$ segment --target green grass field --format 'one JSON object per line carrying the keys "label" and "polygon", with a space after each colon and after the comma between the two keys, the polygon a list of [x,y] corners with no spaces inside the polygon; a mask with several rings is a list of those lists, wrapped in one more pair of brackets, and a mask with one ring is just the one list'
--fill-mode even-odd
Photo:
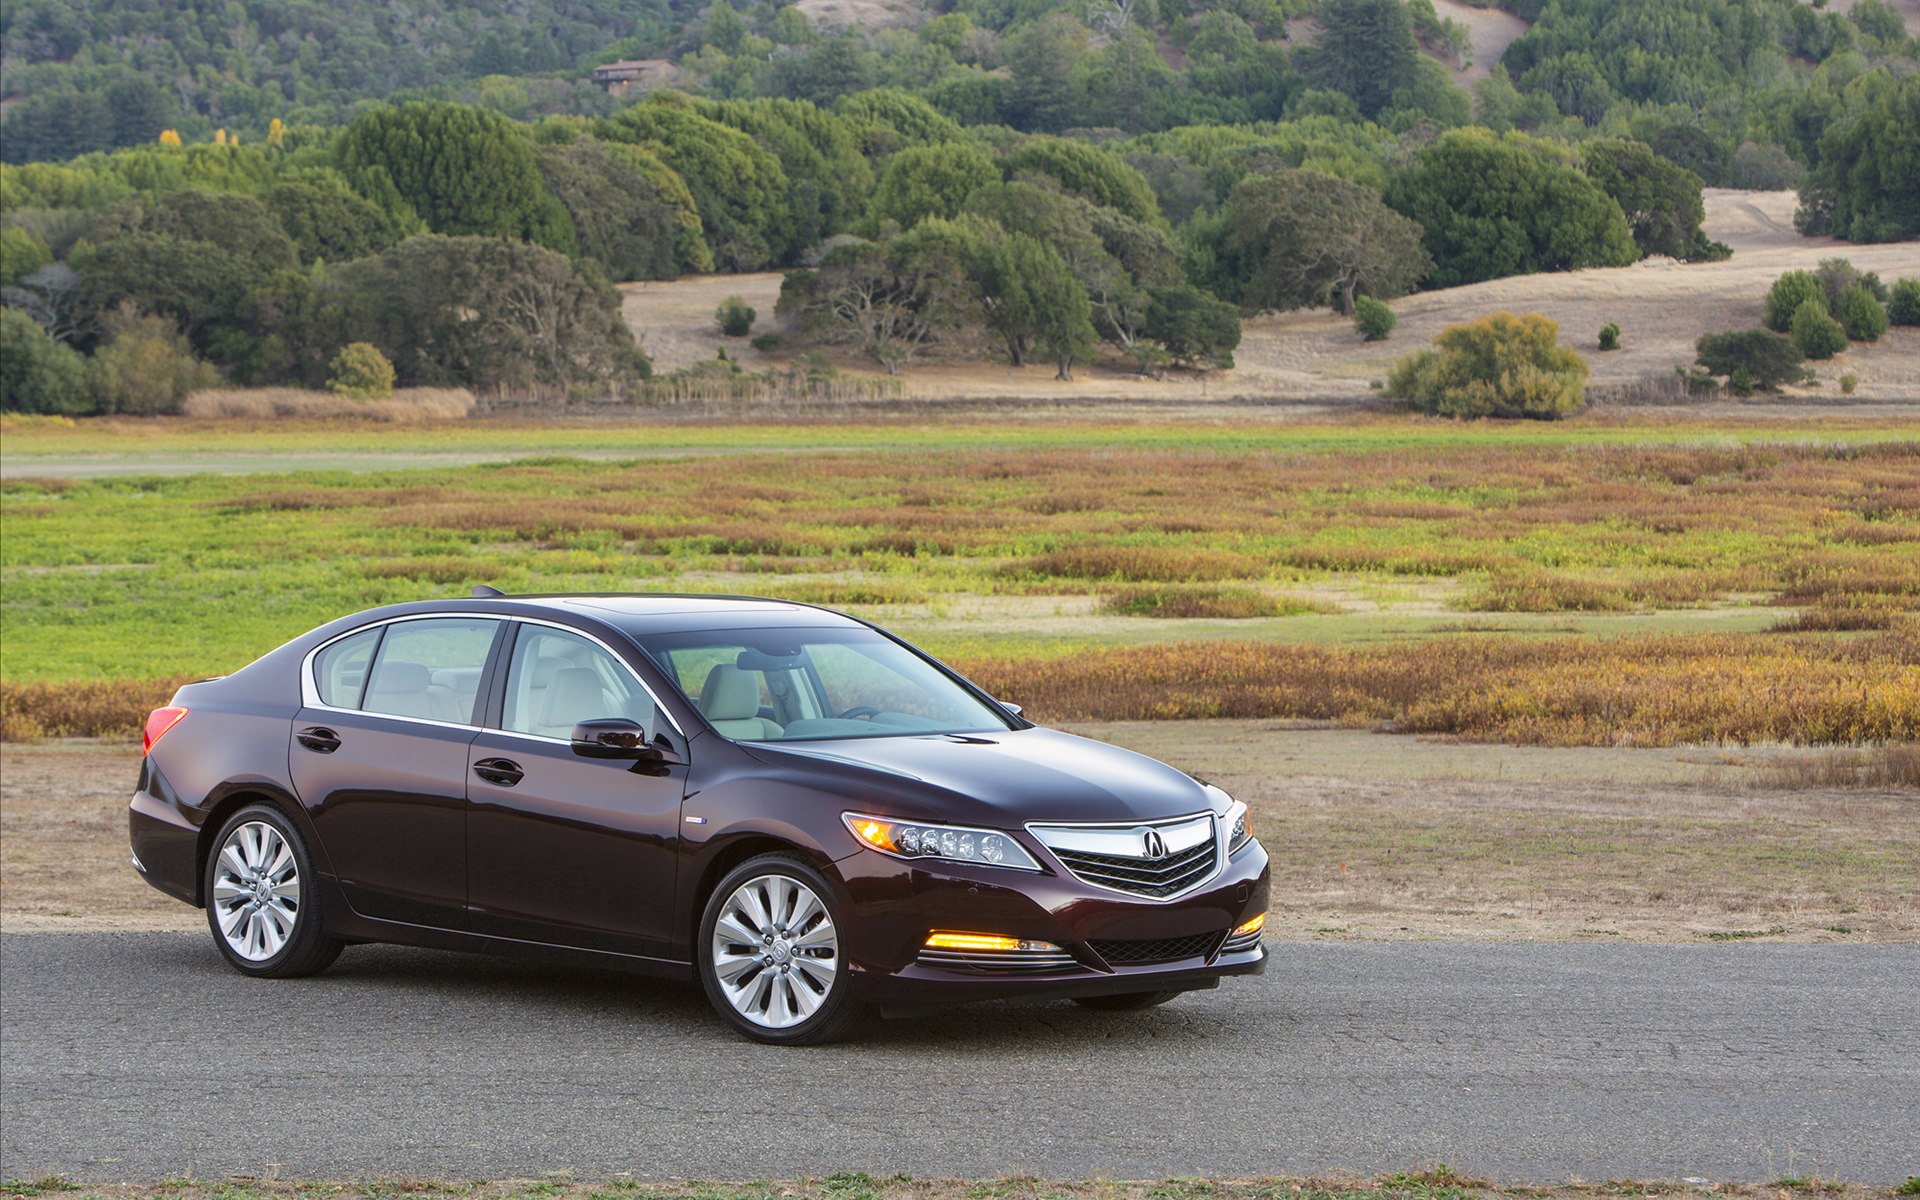
{"label": "green grass field", "polygon": [[[1139,717],[1068,696],[1020,663],[1130,663],[1114,656],[1203,641],[1227,648],[1175,659],[1167,715],[1320,715],[1348,722],[1402,718],[1433,696],[1395,685],[1365,696],[1338,681],[1421,645],[1461,670],[1507,664],[1502,686],[1544,682],[1550,664],[1646,667],[1645,695],[1684,685],[1675,661],[1755,687],[1816,677],[1861,699],[1857,709],[1812,725],[1766,718],[1743,730],[1669,719],[1637,737],[1835,738],[1905,736],[1920,723],[1913,615],[1920,607],[1920,425],[1723,426],[1649,419],[1493,426],[1372,417],[1336,424],[971,421],[762,425],[320,427],[302,431],[161,423],[12,421],[5,431],[0,680],[10,686],[83,681],[157,689],[159,679],[225,671],[340,613],[391,601],[461,595],[476,581],[516,591],[739,591],[830,604],[879,619],[941,654],[1020,681],[1027,700],[1054,717]],[[190,468],[237,450],[349,454],[362,468],[270,474],[127,474],[78,479],[33,476],[35,458],[100,461],[131,454]],[[1303,646],[1349,656],[1326,667],[1328,693],[1311,700],[1222,678],[1251,657],[1237,645],[1293,648],[1263,670],[1294,674]],[[498,452],[498,461],[394,470],[381,457],[439,449]],[[1534,737],[1586,741],[1608,733],[1585,716]],[[1514,737],[1512,716],[1469,720],[1457,732]],[[1552,638],[1552,652],[1437,651]]]}

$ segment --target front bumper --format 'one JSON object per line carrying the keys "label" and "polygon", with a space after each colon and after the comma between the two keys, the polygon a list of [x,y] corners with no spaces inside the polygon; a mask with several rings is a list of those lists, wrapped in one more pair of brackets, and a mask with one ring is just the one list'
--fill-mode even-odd
{"label": "front bumper", "polygon": [[[944,862],[936,869],[866,851],[837,863],[854,912],[846,943],[855,995],[895,1011],[988,999],[1090,996],[1161,990],[1196,990],[1215,986],[1221,977],[1263,973],[1268,956],[1257,938],[1228,940],[1229,931],[1267,909],[1270,871],[1267,853],[1257,840],[1229,857],[1220,873],[1195,891],[1168,902],[1136,898],[1092,886],[1059,872],[1030,873]],[[922,959],[926,938],[933,931],[992,933],[1061,946],[1066,961],[1034,968],[1011,958],[1003,968],[975,959],[966,966]],[[1145,952],[1146,961],[1128,960]]]}

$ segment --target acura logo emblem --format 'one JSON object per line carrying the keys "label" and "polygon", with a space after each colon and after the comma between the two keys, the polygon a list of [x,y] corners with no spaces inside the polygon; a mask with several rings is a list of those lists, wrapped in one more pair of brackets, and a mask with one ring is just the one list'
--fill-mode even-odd
{"label": "acura logo emblem", "polygon": [[1154,859],[1164,858],[1168,852],[1164,837],[1157,831],[1149,829],[1144,834],[1144,857]]}

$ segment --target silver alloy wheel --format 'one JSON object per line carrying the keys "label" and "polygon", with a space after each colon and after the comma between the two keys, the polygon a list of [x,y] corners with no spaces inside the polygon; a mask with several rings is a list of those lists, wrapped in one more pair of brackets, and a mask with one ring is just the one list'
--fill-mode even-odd
{"label": "silver alloy wheel", "polygon": [[711,947],[712,969],[723,993],[735,1011],[752,1023],[772,1030],[796,1026],[814,1015],[829,995],[840,968],[837,931],[824,903],[809,885],[791,876],[774,873],[751,878],[729,895],[714,924]]}
{"label": "silver alloy wheel", "polygon": [[210,900],[225,944],[238,956],[252,962],[264,962],[278,954],[294,932],[301,904],[301,883],[292,849],[279,831],[264,821],[251,821],[234,828],[219,850]]}

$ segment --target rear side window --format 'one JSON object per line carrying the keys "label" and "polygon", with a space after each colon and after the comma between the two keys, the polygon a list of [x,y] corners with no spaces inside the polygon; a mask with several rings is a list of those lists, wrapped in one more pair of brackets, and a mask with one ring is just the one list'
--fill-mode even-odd
{"label": "rear side window", "polygon": [[359,707],[373,654],[383,631],[376,628],[337,641],[322,650],[315,658],[313,667],[315,682],[320,702],[330,707],[351,709]]}
{"label": "rear side window", "polygon": [[387,625],[360,706],[365,712],[430,719],[459,724],[472,724],[481,680],[499,622],[492,619],[450,618],[403,621]]}

